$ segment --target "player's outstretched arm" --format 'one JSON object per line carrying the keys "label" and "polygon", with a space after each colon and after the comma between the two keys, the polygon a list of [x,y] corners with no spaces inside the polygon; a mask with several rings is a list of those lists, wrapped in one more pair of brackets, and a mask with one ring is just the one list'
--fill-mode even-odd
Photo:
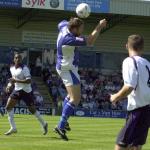
{"label": "player's outstretched arm", "polygon": [[106,19],[102,19],[104,20],[100,20],[100,21],[96,27],[90,35],[88,36],[87,41],[87,45],[92,46],[95,42],[99,35],[101,30],[106,27],[107,23]]}
{"label": "player's outstretched arm", "polygon": [[123,99],[124,98],[125,98],[132,92],[134,88],[130,86],[124,85],[120,91],[118,93],[111,95],[110,99],[113,104],[114,104],[119,101]]}

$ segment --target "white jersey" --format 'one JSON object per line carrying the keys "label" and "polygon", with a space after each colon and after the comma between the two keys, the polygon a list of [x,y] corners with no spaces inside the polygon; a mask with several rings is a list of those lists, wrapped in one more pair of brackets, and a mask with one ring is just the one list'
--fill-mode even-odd
{"label": "white jersey", "polygon": [[[21,66],[17,68],[14,66],[13,65],[10,69],[11,74],[14,79],[23,80],[27,79],[31,79],[31,77],[29,69],[27,66]],[[30,93],[32,91],[31,84],[19,83],[15,83],[15,89],[16,91],[23,90],[28,93]]]}
{"label": "white jersey", "polygon": [[128,103],[127,110],[129,111],[148,105],[150,105],[150,62],[143,58],[139,56],[134,56],[133,58],[131,57],[126,58],[123,63],[123,74],[124,84],[134,88],[134,89],[128,97]]}

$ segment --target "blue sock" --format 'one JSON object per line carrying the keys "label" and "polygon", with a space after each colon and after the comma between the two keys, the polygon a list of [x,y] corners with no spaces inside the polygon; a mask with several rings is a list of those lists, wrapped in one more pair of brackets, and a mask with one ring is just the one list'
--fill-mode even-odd
{"label": "blue sock", "polygon": [[69,102],[67,102],[67,103],[64,107],[62,112],[62,116],[58,126],[58,128],[63,129],[65,128],[65,125],[71,115],[73,115],[75,106]]}
{"label": "blue sock", "polygon": [[63,109],[67,103],[67,101],[68,103],[70,99],[67,97],[66,96],[63,102]]}

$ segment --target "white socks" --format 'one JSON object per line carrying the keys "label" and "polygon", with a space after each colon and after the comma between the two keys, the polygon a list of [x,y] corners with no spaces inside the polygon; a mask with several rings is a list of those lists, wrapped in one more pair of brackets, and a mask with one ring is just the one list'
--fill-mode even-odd
{"label": "white socks", "polygon": [[35,116],[43,127],[44,127],[46,123],[43,119],[39,112],[37,110],[34,115],[35,115]]}
{"label": "white socks", "polygon": [[8,114],[8,120],[10,124],[11,128],[12,129],[16,130],[16,125],[14,121],[14,110],[12,108],[12,110],[7,112]]}
{"label": "white socks", "polygon": [[[11,129],[17,130],[16,129],[16,125],[14,121],[14,111],[12,108],[12,110],[7,112],[8,114],[8,120],[10,124]],[[43,119],[39,112],[37,110],[34,115],[35,115],[35,116],[43,127],[44,127],[46,123]]]}

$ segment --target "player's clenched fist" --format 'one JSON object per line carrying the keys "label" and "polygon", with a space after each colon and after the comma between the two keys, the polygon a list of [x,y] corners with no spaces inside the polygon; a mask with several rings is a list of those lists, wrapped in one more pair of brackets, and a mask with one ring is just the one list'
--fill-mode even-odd
{"label": "player's clenched fist", "polygon": [[105,28],[107,26],[107,22],[106,19],[102,19],[104,20],[100,20],[99,25],[100,23],[101,28]]}
{"label": "player's clenched fist", "polygon": [[118,95],[116,94],[112,94],[114,95],[110,95],[110,101],[113,102],[111,103],[115,105],[118,99]]}

